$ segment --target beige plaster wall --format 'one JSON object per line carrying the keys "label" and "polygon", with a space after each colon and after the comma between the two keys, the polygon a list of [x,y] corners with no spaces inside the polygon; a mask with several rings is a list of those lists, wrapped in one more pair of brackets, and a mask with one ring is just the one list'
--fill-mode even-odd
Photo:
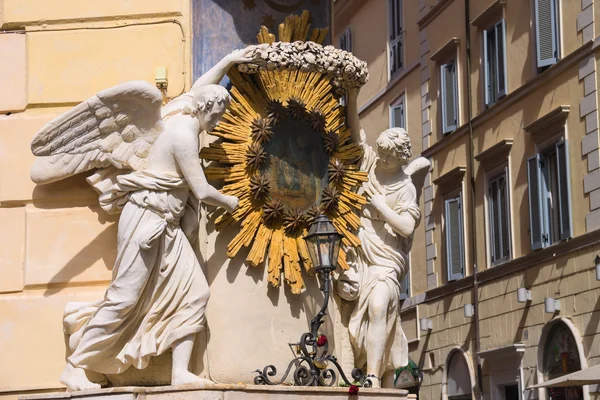
{"label": "beige plaster wall", "polygon": [[[594,1],[561,1],[561,61],[538,77],[536,61],[532,2],[508,0],[490,20],[504,18],[507,22],[508,96],[487,109],[484,104],[482,64],[482,27],[470,24],[472,71],[467,77],[464,12],[464,1],[434,1],[404,2],[408,14],[416,4],[419,17],[407,23],[406,48],[420,42],[420,65],[416,72],[405,75],[387,94],[358,99],[360,104],[370,104],[361,115],[361,122],[367,132],[378,132],[389,123],[387,112],[391,101],[405,90],[408,99],[407,121],[414,147],[424,137],[421,149],[429,156],[433,166],[429,183],[458,166],[469,166],[468,125],[445,137],[441,135],[438,101],[439,61],[429,59],[453,37],[460,39],[454,54],[458,54],[461,124],[467,123],[467,78],[472,86],[474,154],[478,154],[505,139],[514,139],[508,162],[511,194],[513,258],[528,264],[514,272],[485,281],[479,286],[481,350],[487,350],[523,341],[527,347],[524,356],[525,387],[537,383],[537,351],[542,329],[551,320],[561,318],[571,320],[580,336],[587,365],[600,363],[598,351],[600,308],[598,301],[600,286],[594,275],[594,259],[599,250],[597,243],[578,249],[564,245],[548,251],[550,258],[544,259],[532,254],[529,235],[529,209],[526,159],[534,154],[541,140],[524,131],[524,127],[560,106],[570,105],[566,126],[569,149],[573,234],[577,239],[591,234],[588,222],[597,205],[589,203],[593,196],[585,191],[584,178],[589,184],[596,168],[597,116],[593,111],[598,103],[597,82],[597,51],[583,55],[582,46],[596,36],[595,26],[600,10]],[[459,283],[449,284],[446,278],[442,213],[444,190],[432,184],[432,209],[425,240],[414,240],[413,253],[428,271],[411,277],[414,298],[406,300],[404,313],[410,312],[403,324],[405,332],[412,332],[412,316],[432,319],[433,331],[416,333],[409,343],[410,356],[425,373],[419,394],[422,399],[445,400],[445,364],[450,353],[460,346],[475,366],[475,335],[474,320],[463,316],[463,306],[474,301],[471,276]],[[475,207],[475,231],[473,235],[477,243],[477,268],[488,273],[500,273],[505,266],[489,267],[486,231],[487,217],[484,207],[486,169],[474,161],[476,203],[471,205],[469,176],[466,172],[461,185],[465,202],[465,243],[470,244],[470,208]],[[498,1],[470,1],[470,22]],[[544,297],[560,298],[562,309],[557,315],[544,314]],[[533,300],[530,304],[516,303],[516,290],[520,287],[532,288]],[[490,399],[490,361],[483,363],[484,399]],[[352,18],[359,25],[379,25],[368,19],[366,11],[360,8]],[[383,46],[388,38],[372,37],[368,48]],[[435,257],[426,263],[430,231]],[[466,274],[471,275],[474,267],[467,247]],[[436,10],[440,12],[427,23],[422,19]],[[527,399],[537,398],[537,394],[528,391]],[[384,21],[389,17],[385,14],[375,21]],[[428,140],[429,124],[431,120],[431,134]],[[355,47],[357,53],[366,49]]]}
{"label": "beige plaster wall", "polygon": [[116,253],[116,218],[108,216],[97,207],[97,196],[81,176],[46,186],[36,186],[30,180],[28,171],[34,159],[29,148],[32,137],[47,122],[100,90],[131,79],[141,79],[153,82],[156,67],[167,66],[169,82],[168,95],[174,97],[190,86],[190,2],[183,0],[150,0],[85,2],[70,0],[52,2],[33,0],[2,0],[0,6],[0,108],[0,277],[0,398],[15,398],[20,394],[59,389],[58,377],[64,366],[66,349],[62,326],[63,307],[69,301],[89,301],[101,299],[111,275]]}

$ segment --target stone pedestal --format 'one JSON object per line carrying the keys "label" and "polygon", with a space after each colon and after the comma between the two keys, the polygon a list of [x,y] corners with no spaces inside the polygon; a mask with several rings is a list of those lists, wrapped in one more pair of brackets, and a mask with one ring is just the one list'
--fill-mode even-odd
{"label": "stone pedestal", "polygon": [[342,387],[323,388],[319,387],[269,386],[245,385],[215,385],[204,388],[197,388],[190,386],[134,387],[123,387],[70,393],[66,392],[48,393],[36,395],[19,396],[19,400],[52,400],[67,399],[90,400],[256,400],[260,399],[285,400],[302,400],[306,399],[317,400],[325,399],[330,400],[354,399],[367,400],[376,399],[380,400],[387,399],[396,399],[415,400],[416,396],[404,390],[394,389],[360,389],[358,395],[348,395],[348,388]]}

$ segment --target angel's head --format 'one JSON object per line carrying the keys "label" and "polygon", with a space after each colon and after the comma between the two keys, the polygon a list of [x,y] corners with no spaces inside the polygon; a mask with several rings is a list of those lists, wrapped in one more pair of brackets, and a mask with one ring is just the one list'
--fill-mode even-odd
{"label": "angel's head", "polygon": [[231,98],[227,90],[223,86],[212,84],[211,84],[200,87],[194,95],[194,102],[196,106],[196,114],[199,120],[201,130],[212,131],[217,125],[230,102]]}
{"label": "angel's head", "polygon": [[401,128],[391,128],[381,133],[376,142],[376,146],[379,158],[379,164],[382,168],[392,170],[407,165],[408,162],[412,155],[410,139],[405,129]]}

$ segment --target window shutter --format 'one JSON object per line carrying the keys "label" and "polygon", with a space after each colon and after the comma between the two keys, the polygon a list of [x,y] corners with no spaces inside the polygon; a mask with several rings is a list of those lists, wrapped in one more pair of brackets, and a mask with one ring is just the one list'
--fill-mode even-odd
{"label": "window shutter", "polygon": [[505,21],[501,20],[495,27],[496,44],[496,48],[497,54],[496,53],[497,68],[496,79],[497,99],[505,95],[506,95],[506,89],[507,85],[506,81],[507,77],[506,72],[506,47],[505,43],[506,33]]}
{"label": "window shutter", "polygon": [[457,122],[456,87],[456,74],[454,62],[441,65],[442,101],[443,132],[448,133],[456,129]]}
{"label": "window shutter", "polygon": [[400,299],[402,300],[407,298],[410,297],[410,270],[409,266],[410,264],[409,260],[409,256],[407,256],[406,263],[406,273],[401,282]]}
{"label": "window shutter", "polygon": [[464,266],[463,247],[463,235],[461,211],[461,196],[446,200],[446,245],[447,253],[446,258],[448,273],[448,281],[452,281],[463,277]]}
{"label": "window shutter", "polygon": [[488,43],[488,31],[484,29],[483,33],[484,53],[484,76],[485,104],[489,106],[492,104],[491,99],[492,98],[491,94],[490,71],[492,67],[490,63],[489,51],[490,51]]}
{"label": "window shutter", "polygon": [[490,225],[492,262],[494,263],[499,260],[501,251],[501,238],[499,218],[498,187],[498,180],[494,180],[490,182],[490,188],[489,199]]}
{"label": "window shutter", "polygon": [[352,52],[353,47],[352,46],[352,38],[351,29],[349,28],[348,27],[346,31],[347,37],[346,36],[347,45],[347,49],[345,49],[346,51],[351,52]]}
{"label": "window shutter", "polygon": [[570,194],[570,184],[568,148],[566,141],[562,141],[556,144],[558,185],[559,193],[560,230],[560,240],[568,239],[572,236],[571,221]]}
{"label": "window shutter", "polygon": [[499,207],[500,225],[501,251],[499,256],[502,261],[507,261],[510,257],[510,247],[509,224],[508,201],[508,195],[506,177],[508,176],[505,174],[498,180],[499,188]]}
{"label": "window shutter", "polygon": [[540,181],[540,158],[538,153],[536,156],[527,159],[528,171],[529,212],[530,214],[530,233],[532,250],[543,248],[542,215]]}
{"label": "window shutter", "polygon": [[401,102],[394,106],[393,105],[392,112],[392,127],[398,127],[405,128],[405,121],[404,104],[404,100],[401,101]]}
{"label": "window shutter", "polygon": [[556,5],[556,0],[535,0],[536,23],[537,64],[539,68],[551,65],[557,62],[558,58],[558,37]]}

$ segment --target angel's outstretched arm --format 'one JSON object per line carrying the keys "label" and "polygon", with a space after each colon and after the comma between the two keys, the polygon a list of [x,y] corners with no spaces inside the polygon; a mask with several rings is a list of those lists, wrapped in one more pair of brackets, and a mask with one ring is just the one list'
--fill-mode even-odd
{"label": "angel's outstretched arm", "polygon": [[346,124],[350,127],[351,135],[353,142],[358,143],[361,141],[360,133],[361,129],[359,116],[358,113],[357,96],[358,98],[359,88],[350,89],[347,97],[346,118]]}
{"label": "angel's outstretched arm", "polygon": [[202,168],[197,149],[198,149],[198,135],[192,134],[181,129],[177,135],[177,139],[174,143],[173,148],[175,158],[178,165],[192,191],[198,200],[207,204],[225,208],[228,212],[232,212],[237,206],[238,201],[235,197],[222,194],[208,183]]}
{"label": "angel's outstretched arm", "polygon": [[251,51],[256,47],[254,46],[249,46],[244,49],[236,50],[222,58],[218,63],[196,80],[191,89],[192,92],[197,91],[200,87],[211,84],[219,84],[227,72],[234,64],[239,63],[247,62],[251,61],[251,58],[247,57]]}

